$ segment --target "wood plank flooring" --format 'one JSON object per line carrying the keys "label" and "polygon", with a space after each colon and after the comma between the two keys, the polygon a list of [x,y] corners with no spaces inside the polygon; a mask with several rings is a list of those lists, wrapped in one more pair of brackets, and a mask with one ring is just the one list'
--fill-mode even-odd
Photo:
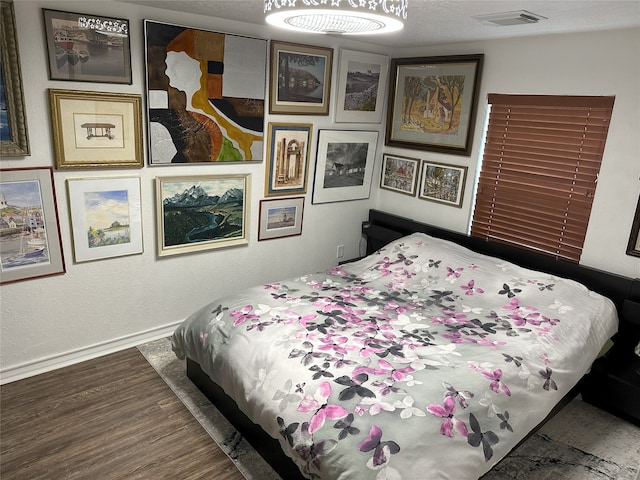
{"label": "wood plank flooring", "polygon": [[244,480],[241,474],[138,351],[133,348],[27,379],[0,386],[0,476],[1,480],[74,479],[189,479]]}

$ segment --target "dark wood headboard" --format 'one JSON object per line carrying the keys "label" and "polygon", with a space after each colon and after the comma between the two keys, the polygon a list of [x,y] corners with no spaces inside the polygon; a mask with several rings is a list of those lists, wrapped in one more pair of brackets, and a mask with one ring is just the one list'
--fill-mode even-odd
{"label": "dark wood headboard", "polygon": [[411,233],[420,232],[457,243],[477,252],[507,260],[523,267],[533,269],[580,282],[590,289],[611,299],[616,305],[621,322],[620,329],[622,335],[628,328],[632,329],[635,337],[640,325],[640,279],[635,279],[552,258],[547,256],[474,237],[419,222],[399,216],[372,209],[369,213],[368,221],[363,223],[362,230],[367,240],[367,254],[373,253],[388,243]]}

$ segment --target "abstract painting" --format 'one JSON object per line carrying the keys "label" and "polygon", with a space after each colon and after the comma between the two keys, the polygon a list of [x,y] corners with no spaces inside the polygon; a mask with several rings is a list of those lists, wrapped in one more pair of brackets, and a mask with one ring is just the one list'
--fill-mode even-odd
{"label": "abstract painting", "polygon": [[263,155],[264,121],[267,46],[266,40],[159,23],[145,20],[145,37],[149,135],[149,164],[166,164],[261,161]]}

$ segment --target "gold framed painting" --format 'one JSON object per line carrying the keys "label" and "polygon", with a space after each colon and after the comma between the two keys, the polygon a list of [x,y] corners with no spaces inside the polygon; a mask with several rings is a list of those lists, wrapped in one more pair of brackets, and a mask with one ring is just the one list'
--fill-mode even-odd
{"label": "gold framed painting", "polygon": [[112,93],[69,90],[49,89],[49,96],[56,169],[136,168],[143,168],[143,150],[141,96],[134,94]]}

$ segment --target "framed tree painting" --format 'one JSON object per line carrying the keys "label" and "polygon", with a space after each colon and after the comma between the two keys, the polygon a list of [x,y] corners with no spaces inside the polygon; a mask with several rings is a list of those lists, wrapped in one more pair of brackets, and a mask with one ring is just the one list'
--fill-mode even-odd
{"label": "framed tree painting", "polygon": [[217,163],[262,161],[263,157],[265,93],[266,85],[267,40],[167,24],[144,20],[148,116],[149,164],[156,165],[195,163]]}
{"label": "framed tree painting", "polygon": [[57,80],[127,84],[132,83],[129,25],[128,20],[80,13],[43,9],[50,80]]}
{"label": "framed tree painting", "polygon": [[333,49],[275,41],[271,41],[271,52],[269,113],[274,114],[329,115],[330,92],[333,55]]}
{"label": "framed tree painting", "polygon": [[157,239],[158,243],[158,255],[163,256],[200,251],[231,246],[248,244],[250,174],[230,174],[228,175],[197,175],[156,178]]}
{"label": "framed tree painting", "polygon": [[391,59],[391,77],[385,141],[386,145],[470,156],[483,60],[483,54],[468,55]]}
{"label": "framed tree painting", "polygon": [[316,204],[363,199],[369,198],[377,145],[378,131],[356,131],[320,130],[319,134],[315,175],[312,203]]}
{"label": "framed tree painting", "polygon": [[269,122],[267,147],[268,159],[265,192],[265,196],[288,195],[306,193],[307,189],[308,166],[313,124],[286,124]]}
{"label": "framed tree painting", "polygon": [[418,192],[418,198],[441,203],[461,208],[462,204],[467,171],[469,167],[444,164],[423,160],[421,167],[421,175],[420,186]]}
{"label": "framed tree painting", "polygon": [[0,223],[3,233],[0,237],[0,280],[2,284],[65,273],[65,266],[53,179],[53,169],[49,167],[6,169],[0,170],[0,202],[3,208]]}
{"label": "framed tree painting", "polygon": [[384,99],[387,92],[387,85],[389,58],[383,55],[341,49],[340,56],[335,121],[340,122],[378,123],[382,122],[382,116],[385,104]]}
{"label": "framed tree painting", "polygon": [[106,178],[67,179],[75,258],[75,262],[81,262],[142,253],[143,251],[141,194],[139,177],[110,177]]}

